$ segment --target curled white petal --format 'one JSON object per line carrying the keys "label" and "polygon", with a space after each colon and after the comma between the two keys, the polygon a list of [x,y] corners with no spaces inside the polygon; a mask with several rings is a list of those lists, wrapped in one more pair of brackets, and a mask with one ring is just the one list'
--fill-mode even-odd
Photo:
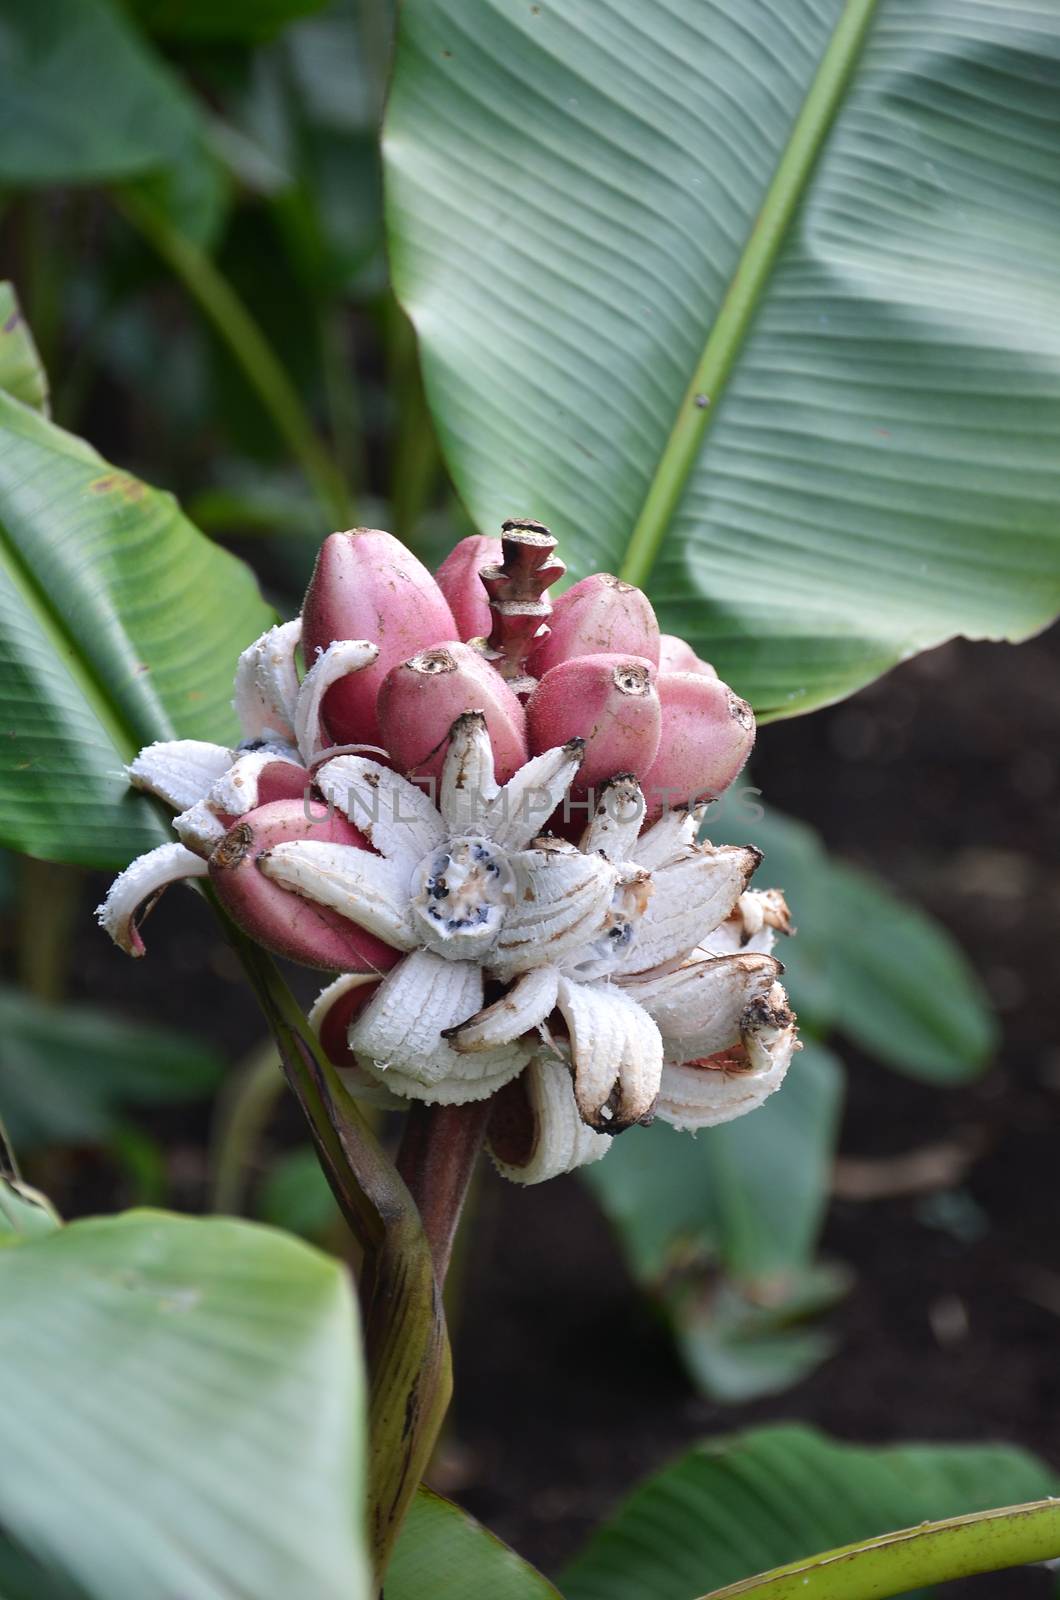
{"label": "curled white petal", "polygon": [[675,808],[666,810],[659,820],[640,837],[629,857],[641,865],[653,870],[684,854],[695,844],[705,811],[705,805],[692,808]]}
{"label": "curled white petal", "polygon": [[372,664],[378,656],[378,646],[366,640],[333,641],[308,668],[298,693],[293,712],[293,729],[295,742],[306,763],[312,762],[327,742],[322,736],[320,718],[322,701],[328,689],[337,681]]}
{"label": "curled white petal", "polygon": [[228,819],[243,815],[260,804],[260,779],[266,768],[280,761],[297,769],[301,764],[281,746],[268,749],[235,753],[235,758],[211,786],[206,796],[177,815],[173,820],[173,828],[184,845],[207,858],[232,823]]}
{"label": "curled white petal", "polygon": [[616,880],[608,910],[589,941],[564,957],[561,962],[563,970],[570,976],[584,983],[615,975],[622,967],[639,935],[640,924],[654,891],[650,872],[626,861],[615,868]]}
{"label": "curled white petal", "polygon": [[409,917],[409,889],[407,873],[395,863],[352,845],[336,844],[318,840],[300,840],[280,843],[258,857],[258,865],[265,875],[283,887],[333,909],[397,949],[410,950],[418,943]]}
{"label": "curled white petal", "polygon": [[790,913],[782,891],[774,889],[759,891],[748,891],[741,895],[731,916],[709,933],[703,941],[704,950],[717,954],[744,951],[768,953],[773,949],[777,931],[786,935],[792,932]]}
{"label": "curled white petal", "polygon": [[789,1062],[795,1049],[800,1047],[797,1040],[796,1017],[790,1006],[786,992],[780,983],[775,983],[766,997],[751,1003],[745,1017],[741,1038],[753,1071],[764,1072],[775,1070],[781,1061]]}
{"label": "curled white petal", "polygon": [[[537,1056],[504,1094],[490,1120],[489,1152],[498,1170],[512,1181],[524,1185],[539,1183],[599,1160],[610,1148],[611,1138],[588,1127],[579,1114],[568,1068],[561,1062]],[[506,1096],[511,1098],[511,1106],[504,1104]]]}
{"label": "curled white petal", "polygon": [[235,678],[233,705],[247,739],[257,739],[272,734],[288,739],[293,739],[295,707],[299,690],[295,655],[301,636],[301,621],[296,620],[268,629],[240,655]]}
{"label": "curled white petal", "polygon": [[378,981],[378,974],[369,972],[341,973],[321,990],[308,1013],[308,1020],[313,1030],[319,1037],[329,1013],[336,1003],[353,991],[373,984]]}
{"label": "curled white petal", "polygon": [[790,1059],[790,1053],[760,1076],[744,1072],[729,1073],[721,1069],[668,1062],[664,1065],[659,1097],[655,1109],[657,1116],[681,1131],[692,1131],[725,1123],[756,1109],[782,1084]]}
{"label": "curled white petal", "polygon": [[428,951],[415,951],[389,973],[350,1030],[349,1041],[359,1060],[381,1083],[398,1094],[439,1102],[459,1103],[484,1097],[517,1073],[528,1059],[529,1050],[514,1044],[472,1055],[458,1055],[444,1034],[480,1009],[483,993],[481,968],[476,963],[448,961]]}
{"label": "curled white petal", "polygon": [[774,984],[768,995],[750,1005],[741,1030],[741,1048],[728,1064],[723,1055],[710,1064],[666,1061],[655,1114],[682,1131],[724,1124],[757,1108],[781,1086],[797,1046],[795,1018],[781,984]]}
{"label": "curled white petal", "polygon": [[486,816],[485,829],[491,839],[507,850],[524,850],[540,832],[567,792],[580,767],[584,754],[585,740],[576,739],[563,746],[555,747],[531,759],[521,767],[496,795]]}
{"label": "curled white petal", "polygon": [[[343,1082],[352,1095],[366,1103],[384,1109],[401,1109],[405,1102],[383,1086],[355,1060],[351,1052],[345,1060],[335,1063]],[[308,1022],[319,1038],[331,1008],[354,990],[376,984],[379,977],[374,973],[342,973],[321,991],[308,1014]]]}
{"label": "curled white petal", "polygon": [[561,974],[556,1002],[568,1029],[576,1101],[583,1120],[599,1131],[618,1130],[650,1114],[659,1086],[664,1052],[659,1031],[647,1013],[617,986],[604,982],[589,984],[573,982]]}
{"label": "curled white petal", "polygon": [[752,1002],[768,995],[778,975],[779,963],[769,955],[747,952],[717,957],[694,956],[675,969],[626,981],[622,987],[653,1017],[662,1034],[666,1056],[705,1057],[739,1042],[742,1020]]}
{"label": "curled white petal", "polygon": [[731,912],[762,857],[751,847],[701,845],[692,847],[682,856],[652,871],[653,894],[637,927],[637,937],[620,968],[623,973],[644,971],[689,954]]}
{"label": "curled white petal", "polygon": [[395,1066],[380,1075],[395,1096],[406,1102],[412,1098],[428,1104],[466,1104],[489,1099],[522,1071],[528,1057],[522,1046],[512,1046],[486,1057],[474,1057],[482,1075],[474,1078],[444,1077],[426,1085],[417,1077]]}
{"label": "curled white petal", "polygon": [[230,766],[235,756],[229,748],[198,740],[159,741],[143,748],[125,770],[132,787],[157,796],[178,811],[184,811],[204,797],[212,785]]}
{"label": "curled white petal", "polygon": [[227,830],[226,826],[205,800],[200,800],[173,818],[172,825],[183,845],[204,859],[208,858]]}
{"label": "curled white petal", "polygon": [[484,833],[490,807],[498,793],[494,772],[493,753],[483,714],[474,710],[458,717],[451,727],[449,746],[443,763],[439,799],[439,808],[448,833],[453,836]]}
{"label": "curled white petal", "polygon": [[774,929],[764,925],[754,936],[746,937],[743,931],[743,925],[739,916],[734,914],[708,933],[693,954],[719,956],[748,951],[767,954],[772,951],[775,943]]}
{"label": "curled white petal", "polygon": [[587,853],[600,852],[611,861],[617,863],[631,859],[645,811],[645,801],[639,784],[634,777],[626,775],[612,779],[602,787],[595,813],[582,838],[580,848]]}
{"label": "curled white petal", "polygon": [[219,816],[241,816],[259,805],[259,787],[262,774],[271,765],[278,763],[298,768],[300,764],[295,757],[275,750],[266,750],[241,752],[228,768],[212,785],[206,797],[206,804]]}
{"label": "curled white petal", "polygon": [[515,878],[513,901],[495,943],[485,961],[502,980],[546,963],[555,963],[594,939],[609,911],[616,882],[615,869],[601,857],[585,857],[575,847],[559,840],[541,839],[535,847],[512,854],[508,859]]}
{"label": "curled white petal", "polygon": [[456,1031],[452,1041],[455,1049],[463,1053],[492,1048],[519,1038],[535,1028],[546,1019],[555,1006],[558,989],[558,971],[551,967],[540,967],[522,975],[500,999],[474,1015]]}
{"label": "curled white petal", "polygon": [[441,820],[430,798],[420,787],[404,777],[364,757],[349,755],[330,760],[317,770],[317,783],[324,796],[336,806],[382,855],[406,866],[410,873],[423,857],[440,846],[446,836]]}
{"label": "curled white petal", "polygon": [[442,1031],[472,1015],[482,1003],[482,971],[473,963],[449,962],[429,952],[418,951],[407,957],[388,975],[349,1032],[350,1046],[359,1056],[367,1059],[383,1077],[394,1067],[426,1085],[453,1074],[459,1061]]}
{"label": "curled white petal", "polygon": [[104,901],[95,910],[100,924],[126,953],[136,957],[143,956],[145,948],[137,926],[149,913],[160,894],[171,884],[181,880],[205,876],[208,870],[206,862],[179,843],[166,843],[137,858],[113,882]]}

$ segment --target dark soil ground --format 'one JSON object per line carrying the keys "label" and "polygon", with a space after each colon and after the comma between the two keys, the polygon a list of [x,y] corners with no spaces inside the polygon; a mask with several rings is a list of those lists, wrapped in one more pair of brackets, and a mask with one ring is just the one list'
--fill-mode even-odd
{"label": "dark soil ground", "polygon": [[[995,1067],[974,1089],[941,1092],[902,1078],[842,1048],[851,1073],[841,1146],[844,1157],[889,1158],[975,1130],[983,1144],[955,1202],[918,1196],[832,1202],[822,1249],[855,1271],[854,1290],[832,1316],[839,1352],[810,1378],[780,1397],[738,1408],[722,1408],[694,1395],[658,1318],[632,1287],[604,1222],[577,1181],[563,1180],[527,1193],[487,1176],[480,1195],[457,1332],[457,1401],[446,1459],[446,1489],[528,1557],[553,1573],[633,1484],[698,1438],[768,1420],[801,1418],[850,1441],[1007,1440],[1033,1448],[1060,1470],[1060,1243],[1056,1177],[1060,1132],[1060,629],[1022,647],[957,643],[911,662],[843,706],[762,731],[754,777],[773,804],[816,825],[836,852],[869,866],[939,916],[963,942],[999,1008],[1004,1036]],[[207,1032],[237,1058],[260,1030],[228,951],[204,929],[200,907],[167,907],[150,925],[151,960],[133,970],[96,935],[80,942],[74,993]],[[202,1118],[181,1116],[163,1122],[174,1204],[201,1206],[204,1163]],[[1042,1594],[1043,1573],[989,1577],[963,1589],[983,1600]],[[113,1179],[79,1165],[76,1210],[116,1207]],[[290,1107],[275,1137],[299,1137]]]}

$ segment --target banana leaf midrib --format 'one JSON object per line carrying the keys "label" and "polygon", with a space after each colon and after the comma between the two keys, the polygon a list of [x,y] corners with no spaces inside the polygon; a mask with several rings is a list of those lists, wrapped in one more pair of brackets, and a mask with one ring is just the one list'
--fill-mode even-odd
{"label": "banana leaf midrib", "polygon": [[813,170],[864,42],[877,0],[847,0],[780,157],[760,210],[753,219],[746,242],[717,315],[708,331],[700,356],[655,469],[620,568],[622,579],[645,587],[689,475],[695,463],[729,375],[750,328],[773,265]]}

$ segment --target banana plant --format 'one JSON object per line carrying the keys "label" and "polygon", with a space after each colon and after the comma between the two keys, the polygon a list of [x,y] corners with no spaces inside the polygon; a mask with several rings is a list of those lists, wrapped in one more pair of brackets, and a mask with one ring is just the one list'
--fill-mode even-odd
{"label": "banana plant", "polygon": [[[614,1172],[653,1114],[681,1129],[711,1127],[717,1167],[741,1161],[738,1133],[797,1103],[798,1033],[773,946],[791,927],[782,894],[750,885],[758,847],[699,838],[704,805],[736,780],[759,720],[813,710],[954,633],[1023,639],[1058,609],[1052,249],[1060,122],[1049,88],[1060,32],[1030,4],[712,0],[688,17],[660,1],[404,0],[383,140],[392,286],[418,334],[425,394],[448,470],[475,526],[435,573],[378,530],[334,534],[324,542],[300,620],[276,624],[247,569],[204,539],[173,502],[48,418],[48,384],[12,295],[0,332],[0,649],[5,669],[0,824],[5,845],[47,860],[120,869],[99,920],[128,955],[144,954],[141,920],[169,883],[189,879],[218,917],[273,1032],[284,1074],[358,1249],[362,1336],[346,1275],[334,1260],[265,1228],[144,1213],[62,1224],[0,1141],[0,1369],[12,1434],[0,1468],[0,1586],[10,1596],[333,1594],[544,1596],[561,1591],[422,1485],[452,1381],[440,1293],[470,1171],[484,1143],[505,1176],[531,1184],[583,1165]],[[702,1448],[634,1499],[558,1581],[571,1599],[603,1592],[883,1594],[1060,1552],[1052,1477],[1024,1456],[975,1449],[887,1456],[771,1431]],[[151,43],[216,39],[248,53],[314,7],[300,0],[204,7],[50,0],[12,9],[18,129],[0,159],[6,184],[102,184],[219,329],[324,506],[341,515],[347,489],[287,370],[212,258],[234,181],[255,162]],[[983,1057],[988,1027],[954,1000],[933,1038],[879,1045],[929,1072]],[[804,1167],[820,1166],[835,1105],[833,1065],[805,1050]],[[274,955],[326,970],[331,979],[307,1017],[273,964]],[[833,898],[858,928],[881,908],[873,886],[838,868]],[[824,959],[838,1017],[874,958]],[[408,1112],[395,1164],[363,1113],[372,1101]],[[726,1563],[709,1514],[729,1504],[734,1526],[767,1529]],[[669,1224],[653,1191],[634,1219],[652,1244]],[[762,1260],[763,1234],[725,1235],[720,1248]],[[557,536],[575,582],[552,605]],[[804,1252],[820,1183],[790,1230]]]}

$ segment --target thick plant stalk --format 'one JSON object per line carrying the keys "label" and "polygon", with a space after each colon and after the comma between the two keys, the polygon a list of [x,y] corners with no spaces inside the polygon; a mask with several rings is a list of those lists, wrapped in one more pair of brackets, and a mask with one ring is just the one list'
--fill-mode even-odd
{"label": "thick plant stalk", "polygon": [[387,1561],[406,1511],[430,1459],[452,1392],[451,1361],[440,1290],[428,1241],[413,1198],[320,1049],[306,1019],[268,955],[231,925],[228,931],[256,993],[277,1044],[284,1073],[306,1117],[321,1164],[341,1208],[365,1255],[360,1288],[370,1391],[369,1529],[377,1583],[381,1584]]}
{"label": "thick plant stalk", "polygon": [[1060,1552],[1060,1502],[1048,1500],[980,1512],[893,1532],[828,1551],[714,1591],[701,1600],[732,1600],[750,1595],[759,1600],[884,1600],[932,1584],[1055,1558]]}
{"label": "thick plant stalk", "polygon": [[492,1109],[491,1099],[459,1105],[431,1105],[417,1101],[411,1102],[396,1165],[417,1205],[431,1250],[440,1289],[444,1286],[459,1220]]}

